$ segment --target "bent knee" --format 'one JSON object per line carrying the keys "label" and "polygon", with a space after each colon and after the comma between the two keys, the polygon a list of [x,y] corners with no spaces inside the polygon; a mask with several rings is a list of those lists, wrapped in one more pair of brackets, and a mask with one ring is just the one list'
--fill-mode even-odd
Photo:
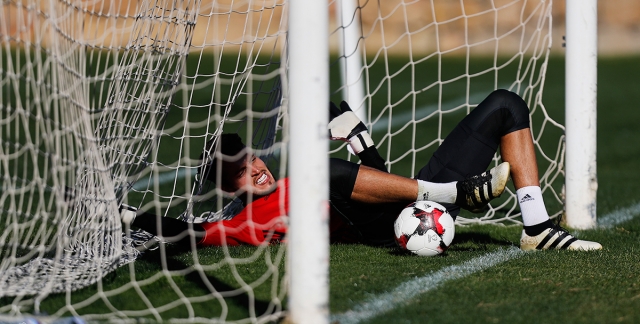
{"label": "bent knee", "polygon": [[477,118],[478,122],[483,123],[488,120],[492,120],[491,124],[495,127],[501,128],[501,135],[525,128],[530,128],[529,113],[529,109],[525,101],[516,93],[504,89],[500,89],[494,91],[482,102],[476,107],[478,117]]}
{"label": "bent knee", "polygon": [[526,121],[527,126],[528,128],[529,114],[529,109],[525,101],[518,94],[508,90],[504,89],[499,89],[492,92],[487,99],[495,103],[493,105],[489,105],[493,110],[502,109],[508,109],[509,113],[511,114],[513,119],[521,123]]}

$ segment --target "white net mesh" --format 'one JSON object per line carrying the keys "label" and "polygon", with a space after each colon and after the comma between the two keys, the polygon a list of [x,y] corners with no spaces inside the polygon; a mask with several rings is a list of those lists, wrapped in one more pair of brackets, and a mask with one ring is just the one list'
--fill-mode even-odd
{"label": "white net mesh", "polygon": [[[88,319],[108,319],[146,316],[158,320],[172,318],[228,320],[231,313],[233,319],[278,317],[282,295],[283,246],[248,251],[223,251],[201,263],[197,256],[178,267],[178,261],[154,261],[155,270],[136,271],[136,264],[116,272],[117,277],[129,277],[120,284],[104,283],[105,275],[139,256],[137,247],[150,237],[136,231],[133,239],[123,236],[118,207],[121,202],[175,218],[185,211],[190,201],[200,216],[221,209],[222,199],[204,199],[216,196],[214,191],[193,186],[204,143],[228,123],[230,130],[253,135],[252,147],[269,148],[260,155],[268,155],[277,149],[275,134],[280,115],[279,53],[283,39],[283,2],[218,2],[182,1],[21,2],[5,1],[0,8],[1,66],[0,114],[2,186],[2,226],[0,278],[1,316],[14,319],[27,314],[61,317],[82,314]],[[260,262],[263,273],[245,282],[234,268]],[[185,293],[172,277],[200,277],[197,292]],[[230,311],[225,298],[244,298],[252,305],[240,315]],[[237,280],[235,285],[223,284],[208,276],[222,269]],[[158,302],[156,290],[168,284],[174,299]],[[196,308],[216,300],[220,302],[208,312],[195,312]],[[254,286],[270,286],[263,295],[256,301]],[[167,255],[163,248],[147,255]]]}
{"label": "white net mesh", "polygon": [[[428,1],[388,1],[364,4],[352,14],[348,14],[332,34],[332,41],[336,48],[345,49],[333,67],[332,72],[346,74],[352,63],[351,56],[360,55],[363,63],[356,73],[344,78],[349,81],[333,88],[335,101],[339,96],[352,98],[350,104],[355,110],[360,109],[379,150],[386,161],[390,172],[412,177],[425,165],[433,152],[458,122],[493,90],[503,88],[516,92],[524,98],[531,111],[532,129],[539,159],[541,184],[550,213],[554,218],[562,214],[563,154],[563,127],[550,116],[542,103],[542,94],[551,38],[551,1]],[[502,198],[493,202],[485,215],[462,214],[457,220],[457,224],[486,223],[519,224],[520,215],[512,186]],[[361,36],[358,52],[345,40],[354,24]],[[343,147],[332,146],[334,156],[351,158]],[[364,96],[353,96],[361,87]]]}
{"label": "white net mesh", "polygon": [[[0,169],[2,188],[0,195],[0,319],[15,319],[34,315],[52,318],[75,316],[98,320],[149,318],[158,321],[265,322],[282,317],[286,290],[284,275],[285,245],[262,245],[258,247],[218,247],[194,250],[161,244],[140,255],[139,247],[152,237],[138,231],[124,237],[118,209],[122,202],[160,216],[198,222],[230,218],[241,206],[197,176],[205,143],[224,132],[238,132],[256,155],[262,157],[277,178],[286,177],[287,113],[281,83],[286,74],[286,1],[209,1],[7,1],[0,6]],[[332,28],[331,41],[335,53],[342,47],[347,52],[332,60],[332,98],[335,102],[359,85],[363,89],[361,99],[350,99],[352,108],[359,107],[391,172],[412,177],[454,125],[493,89],[508,88],[521,94],[531,107],[532,125],[540,159],[542,185],[548,206],[561,212],[562,128],[548,116],[541,101],[550,36],[550,1],[364,1]],[[519,214],[512,191],[479,218],[458,218],[462,223],[477,222],[517,223]],[[357,77],[338,78],[355,57],[360,57]],[[355,26],[361,37],[356,48],[343,32]],[[335,146],[331,154],[352,159],[343,147]],[[339,3],[328,2],[334,14]]]}

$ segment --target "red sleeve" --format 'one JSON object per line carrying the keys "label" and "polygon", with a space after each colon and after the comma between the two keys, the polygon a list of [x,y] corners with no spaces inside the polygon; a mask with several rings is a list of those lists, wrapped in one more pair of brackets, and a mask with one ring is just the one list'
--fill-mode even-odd
{"label": "red sleeve", "polygon": [[221,246],[225,245],[230,246],[236,246],[241,244],[258,245],[264,243],[265,239],[263,231],[257,227],[248,222],[246,212],[242,212],[230,220],[225,220],[212,223],[204,223],[201,225],[205,228],[206,234],[200,245],[209,246]]}
{"label": "red sleeve", "polygon": [[272,193],[264,197],[258,199],[249,204],[237,215],[233,219],[210,223],[205,223],[201,224],[204,228],[206,232],[205,236],[199,244],[206,246],[220,246],[224,245],[233,246],[244,244],[253,245],[260,245],[265,243],[282,241],[287,232],[288,204],[288,181],[285,179],[278,181],[278,188]]}

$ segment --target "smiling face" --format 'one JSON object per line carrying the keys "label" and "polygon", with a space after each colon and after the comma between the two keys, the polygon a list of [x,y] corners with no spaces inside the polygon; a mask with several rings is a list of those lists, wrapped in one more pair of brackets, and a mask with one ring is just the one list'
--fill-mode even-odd
{"label": "smiling face", "polygon": [[237,161],[230,162],[224,161],[222,167],[223,173],[222,190],[233,193],[237,196],[246,193],[250,193],[256,196],[264,196],[274,191],[276,187],[276,181],[264,162],[259,158],[252,154],[248,154]]}

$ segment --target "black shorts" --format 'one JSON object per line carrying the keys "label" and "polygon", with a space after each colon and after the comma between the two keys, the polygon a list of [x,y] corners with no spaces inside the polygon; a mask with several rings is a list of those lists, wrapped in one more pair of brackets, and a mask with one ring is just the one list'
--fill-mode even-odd
{"label": "black shorts", "polygon": [[[497,90],[492,93],[465,117],[446,138],[427,163],[414,178],[437,183],[443,183],[462,180],[468,177],[486,171],[499,146],[502,136],[512,132],[530,127],[528,107],[521,97],[507,90]],[[394,220],[406,204],[365,204],[354,201],[350,198],[359,168],[359,164],[337,159],[331,159],[330,166],[330,200],[333,212],[340,215],[357,229],[360,241],[366,244],[381,246],[395,246],[393,227]],[[443,204],[454,218],[459,214],[460,208],[452,204]]]}

